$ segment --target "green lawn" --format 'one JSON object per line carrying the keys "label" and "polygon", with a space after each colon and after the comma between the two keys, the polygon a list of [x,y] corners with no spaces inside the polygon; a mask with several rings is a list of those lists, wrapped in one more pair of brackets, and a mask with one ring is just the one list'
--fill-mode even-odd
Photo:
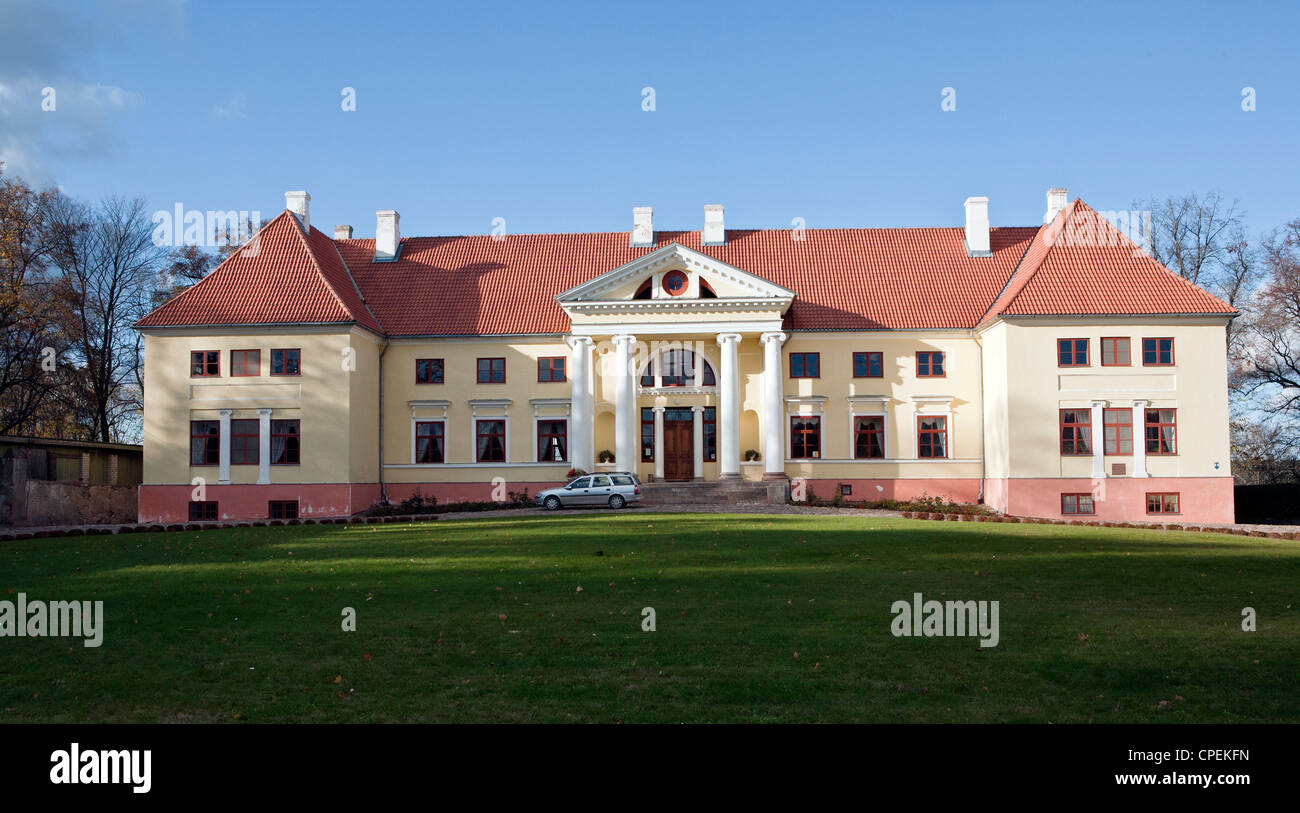
{"label": "green lawn", "polygon": [[[1300,543],[1270,539],[1070,526],[945,523],[843,516],[670,515],[631,512],[355,526],[308,526],[28,540],[0,545],[0,599],[104,600],[105,640],[98,650],[71,639],[0,638],[0,721],[348,721],[780,721],[1037,722],[1300,721],[1300,621],[1293,606],[1300,586]],[[894,638],[890,605],[917,592],[929,598],[1000,601],[1000,644],[982,652],[973,638]],[[1258,632],[1242,632],[1240,611],[1249,605],[1258,611]],[[656,608],[657,632],[641,631],[641,609]],[[357,632],[341,631],[342,608],[356,608]]]}

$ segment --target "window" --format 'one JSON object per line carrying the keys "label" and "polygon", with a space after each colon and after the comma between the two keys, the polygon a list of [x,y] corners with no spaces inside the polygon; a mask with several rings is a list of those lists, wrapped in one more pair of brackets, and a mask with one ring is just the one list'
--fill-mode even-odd
{"label": "window", "polygon": [[853,357],[853,375],[857,378],[876,378],[883,377],[883,354],[879,352],[854,352]]}
{"label": "window", "polygon": [[1093,494],[1061,494],[1062,505],[1061,513],[1067,515],[1075,515],[1079,514],[1090,515],[1095,514]]}
{"label": "window", "polygon": [[416,384],[442,384],[444,380],[444,363],[442,358],[416,359]]}
{"label": "window", "polygon": [[655,436],[654,415],[652,408],[642,408],[641,413],[641,447],[642,461],[654,461]]}
{"label": "window", "polygon": [[1128,408],[1105,408],[1103,412],[1104,454],[1111,455],[1128,455],[1133,453],[1133,439],[1132,410]]}
{"label": "window", "polygon": [[219,421],[191,421],[191,465],[217,465],[219,461],[220,427]]}
{"label": "window", "polygon": [[300,420],[272,420],[271,425],[271,456],[270,463],[274,465],[298,465],[300,461]]}
{"label": "window", "polygon": [[298,519],[298,501],[269,501],[268,506],[268,515],[270,519]]}
{"label": "window", "polygon": [[191,356],[191,377],[215,377],[220,375],[219,368],[219,351],[192,351]]}
{"label": "window", "polygon": [[260,433],[260,420],[231,420],[231,447],[230,452],[232,465],[257,465],[259,461]]}
{"label": "window", "polygon": [[569,484],[569,487],[576,489],[582,489],[589,488],[591,483],[591,477],[582,477],[575,480]]}
{"label": "window", "polygon": [[301,353],[300,349],[271,349],[271,375],[295,376],[300,375],[300,359]]}
{"label": "window", "polygon": [[945,354],[941,352],[931,351],[927,352],[917,352],[916,357],[916,377],[945,377]]}
{"label": "window", "polygon": [[415,442],[415,463],[422,463],[429,464],[445,462],[444,452],[445,426],[444,421],[421,421],[416,423]]}
{"label": "window", "polygon": [[218,519],[218,501],[190,501],[188,505],[190,521],[214,521]]}
{"label": "window", "polygon": [[679,296],[686,292],[688,285],[688,281],[687,277],[683,272],[674,270],[665,274],[662,279],[662,286],[665,292],[674,297]]}
{"label": "window", "polygon": [[1089,348],[1089,339],[1058,339],[1058,367],[1074,367],[1089,366],[1088,352]]}
{"label": "window", "polygon": [[1126,337],[1122,338],[1112,338],[1101,338],[1102,358],[1101,362],[1102,366],[1131,366],[1130,339]]}
{"label": "window", "polygon": [[861,459],[884,458],[884,416],[854,416],[854,458]]}
{"label": "window", "polygon": [[1060,409],[1060,447],[1062,455],[1087,455],[1092,454],[1091,434],[1091,411],[1087,409]]}
{"label": "window", "polygon": [[918,458],[947,458],[947,433],[946,416],[919,416],[918,421]]}
{"label": "window", "polygon": [[1176,454],[1176,409],[1145,409],[1145,444],[1146,454],[1151,455]]}
{"label": "window", "polygon": [[506,379],[504,358],[478,358],[477,363],[477,383],[504,383]]}
{"label": "window", "polygon": [[506,454],[505,420],[477,420],[476,425],[476,462],[505,462]]}
{"label": "window", "polygon": [[567,461],[567,421],[562,419],[553,420],[538,420],[537,438],[538,462],[560,462]]}
{"label": "window", "polygon": [[640,378],[640,385],[643,387],[654,387],[654,367],[653,360],[649,360],[643,368]]}
{"label": "window", "polygon": [[544,357],[538,359],[538,382],[565,382],[566,359],[562,357]]}
{"label": "window", "polygon": [[652,299],[652,279],[646,279],[637,290],[632,299],[642,300],[641,299]]}
{"label": "window", "polygon": [[790,373],[790,378],[819,378],[819,353],[813,352],[795,353],[789,353]]}
{"label": "window", "polygon": [[[697,363],[703,367],[700,371],[701,386],[716,386],[716,379],[712,368],[704,358],[698,358],[693,350],[673,350],[662,352],[663,372],[660,381],[660,387],[685,387],[694,386]],[[653,386],[653,367],[647,366],[647,370],[650,376],[650,383],[646,385],[643,376],[643,385]]]}
{"label": "window", "polygon": [[791,459],[811,459],[820,457],[820,416],[791,416]]}
{"label": "window", "polygon": [[702,426],[703,434],[703,461],[717,461],[716,407],[705,407],[703,414]]}
{"label": "window", "polygon": [[1172,366],[1174,362],[1174,338],[1143,338],[1142,343],[1143,366]]}
{"label": "window", "polygon": [[235,377],[252,377],[260,375],[260,350],[231,350],[231,375]]}
{"label": "window", "polygon": [[1147,506],[1146,513],[1151,514],[1180,514],[1179,499],[1179,493],[1146,493],[1146,500]]}

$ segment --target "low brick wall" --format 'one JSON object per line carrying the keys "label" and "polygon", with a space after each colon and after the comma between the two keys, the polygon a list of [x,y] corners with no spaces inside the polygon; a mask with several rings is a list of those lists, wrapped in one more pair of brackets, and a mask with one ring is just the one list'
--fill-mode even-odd
{"label": "low brick wall", "polygon": [[24,516],[13,516],[11,522],[16,526],[111,524],[134,522],[137,518],[137,488],[133,486],[116,486],[34,480],[28,480],[25,484]]}
{"label": "low brick wall", "polygon": [[1071,525],[1082,526],[1199,532],[1279,539],[1300,540],[1300,532],[1272,531],[1230,526],[1218,526],[1210,524],[1167,522],[1120,522],[1072,519],[1067,520],[1005,515],[922,512],[905,511],[900,514],[903,518],[940,521]]}

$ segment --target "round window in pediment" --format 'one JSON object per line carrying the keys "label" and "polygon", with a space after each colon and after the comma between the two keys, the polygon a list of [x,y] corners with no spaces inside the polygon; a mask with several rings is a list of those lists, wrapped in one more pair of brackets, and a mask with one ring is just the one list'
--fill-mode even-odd
{"label": "round window in pediment", "polygon": [[686,274],[681,271],[674,270],[667,273],[663,276],[662,282],[662,286],[665,292],[674,297],[683,295],[686,291],[688,286],[688,280]]}

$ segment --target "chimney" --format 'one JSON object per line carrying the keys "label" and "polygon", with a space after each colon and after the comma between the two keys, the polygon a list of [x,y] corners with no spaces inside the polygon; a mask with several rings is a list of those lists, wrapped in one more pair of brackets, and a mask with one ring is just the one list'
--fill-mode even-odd
{"label": "chimney", "polygon": [[310,233],[309,203],[310,199],[309,193],[305,191],[285,191],[286,210],[293,213],[304,233]]}
{"label": "chimney", "polygon": [[377,215],[377,221],[374,262],[386,262],[396,260],[400,249],[399,221],[400,215],[394,210],[378,210]]}
{"label": "chimney", "polygon": [[652,221],[652,207],[633,207],[633,216],[634,222],[630,240],[630,247],[646,247],[654,245],[654,235]]}
{"label": "chimney", "polygon": [[965,200],[966,217],[965,228],[965,246],[969,257],[991,257],[987,197],[971,197]]}
{"label": "chimney", "polygon": [[353,229],[351,225],[334,225],[334,240],[341,240],[352,239]]}
{"label": "chimney", "polygon": [[1053,221],[1058,213],[1064,209],[1068,202],[1068,192],[1067,188],[1053,188],[1048,190],[1046,194],[1047,204],[1047,208],[1042,223],[1047,224]]}
{"label": "chimney", "polygon": [[702,244],[708,246],[720,246],[726,244],[726,235],[724,223],[724,207],[720,205],[707,205],[704,207],[705,221],[702,236]]}

